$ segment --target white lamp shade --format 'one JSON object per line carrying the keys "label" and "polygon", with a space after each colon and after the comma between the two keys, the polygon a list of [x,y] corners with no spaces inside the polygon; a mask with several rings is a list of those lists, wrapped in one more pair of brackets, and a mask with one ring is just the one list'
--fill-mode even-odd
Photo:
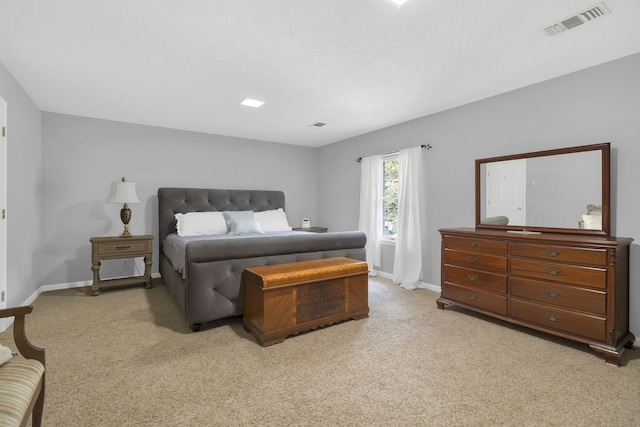
{"label": "white lamp shade", "polygon": [[112,191],[111,195],[107,201],[113,203],[141,203],[136,192],[135,182],[114,182],[112,187]]}

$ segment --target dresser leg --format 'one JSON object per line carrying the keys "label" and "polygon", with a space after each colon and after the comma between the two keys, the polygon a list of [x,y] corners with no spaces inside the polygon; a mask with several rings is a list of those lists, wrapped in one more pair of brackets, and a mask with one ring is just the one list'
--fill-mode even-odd
{"label": "dresser leg", "polygon": [[593,344],[589,344],[590,348],[596,352],[602,354],[604,358],[606,364],[618,367],[620,366],[620,358],[626,346],[625,344],[618,349],[607,348]]}
{"label": "dresser leg", "polygon": [[620,353],[616,353],[608,352],[603,351],[602,353],[604,357],[605,361],[605,363],[612,366],[619,367],[620,365]]}
{"label": "dresser leg", "polygon": [[595,351],[599,353],[603,354],[606,363],[610,365],[616,366],[620,366],[620,360],[621,356],[625,349],[631,348],[635,340],[635,336],[629,332],[619,340],[617,345],[615,348],[600,346],[596,344],[590,344],[590,347]]}
{"label": "dresser leg", "polygon": [[440,299],[439,298],[436,302],[438,308],[444,310],[446,306],[452,305],[451,304],[451,303],[447,301],[444,301]]}

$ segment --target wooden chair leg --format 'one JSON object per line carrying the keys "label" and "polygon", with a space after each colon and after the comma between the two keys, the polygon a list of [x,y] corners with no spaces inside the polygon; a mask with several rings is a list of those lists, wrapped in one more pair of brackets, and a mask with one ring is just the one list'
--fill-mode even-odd
{"label": "wooden chair leg", "polygon": [[41,390],[40,391],[32,412],[32,427],[41,427],[42,419],[43,415],[45,392],[45,375],[42,378]]}

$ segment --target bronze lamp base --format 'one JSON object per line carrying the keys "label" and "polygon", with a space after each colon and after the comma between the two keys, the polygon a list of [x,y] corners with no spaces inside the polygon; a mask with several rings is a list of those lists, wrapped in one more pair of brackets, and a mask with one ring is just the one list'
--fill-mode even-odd
{"label": "bronze lamp base", "polygon": [[128,228],[128,225],[131,219],[131,211],[128,207],[127,203],[124,203],[124,205],[120,212],[121,219],[124,225],[124,230],[122,234],[122,236],[129,236],[131,235]]}

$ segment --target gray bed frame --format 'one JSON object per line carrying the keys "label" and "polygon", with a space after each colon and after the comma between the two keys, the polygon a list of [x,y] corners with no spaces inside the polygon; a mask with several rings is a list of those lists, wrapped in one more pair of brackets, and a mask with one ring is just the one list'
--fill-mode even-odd
{"label": "gray bed frame", "polygon": [[366,237],[363,232],[308,233],[292,235],[261,237],[253,239],[194,241],[187,244],[184,276],[174,270],[170,260],[163,253],[163,243],[167,235],[176,231],[175,213],[248,210],[261,211],[286,207],[284,193],[280,191],[260,190],[238,190],[179,188],[158,188],[159,227],[159,268],[162,278],[193,331],[198,331],[203,323],[231,316],[241,315],[243,311],[242,288],[242,274],[245,268],[266,265],[333,257],[344,257],[365,261],[365,249]]}

